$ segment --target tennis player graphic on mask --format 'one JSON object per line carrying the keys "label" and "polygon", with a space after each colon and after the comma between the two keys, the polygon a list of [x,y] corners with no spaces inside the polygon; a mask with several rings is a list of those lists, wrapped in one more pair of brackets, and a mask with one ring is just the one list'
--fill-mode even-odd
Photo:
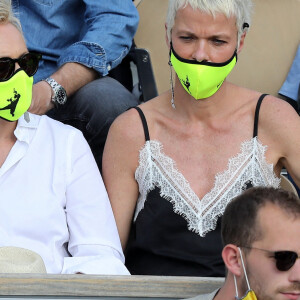
{"label": "tennis player graphic on mask", "polygon": [[6,100],[11,103],[6,106],[2,108],[0,108],[0,110],[10,110],[10,114],[14,117],[14,113],[20,98],[20,94],[18,94],[18,93],[14,88],[14,99],[10,98]]}

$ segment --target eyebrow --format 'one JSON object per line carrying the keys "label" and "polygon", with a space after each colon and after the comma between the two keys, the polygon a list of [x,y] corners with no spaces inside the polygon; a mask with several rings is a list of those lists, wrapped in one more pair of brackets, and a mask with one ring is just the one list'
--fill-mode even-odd
{"label": "eyebrow", "polygon": [[192,36],[195,37],[193,36],[197,37],[196,36],[193,32],[185,30],[180,30],[182,31],[178,31],[177,34],[178,36],[185,35]]}
{"label": "eyebrow", "polygon": [[216,34],[211,36],[210,38],[219,39],[223,39],[227,40],[231,38],[230,37],[229,35],[224,33],[219,33],[221,34]]}
{"label": "eyebrow", "polygon": [[[218,34],[214,34],[207,37],[210,39],[228,39],[226,40],[230,39],[230,35],[229,35],[226,33],[216,33]],[[198,36],[194,33],[190,31],[186,30],[178,30],[177,34],[179,35],[183,35],[185,34],[190,36],[194,36],[196,37]]]}

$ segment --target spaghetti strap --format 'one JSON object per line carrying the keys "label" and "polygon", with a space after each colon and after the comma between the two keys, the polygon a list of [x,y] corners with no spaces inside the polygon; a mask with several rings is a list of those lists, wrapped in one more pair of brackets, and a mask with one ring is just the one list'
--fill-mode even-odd
{"label": "spaghetti strap", "polygon": [[256,137],[258,133],[258,126],[259,112],[261,104],[263,100],[268,94],[262,94],[259,98],[258,102],[257,103],[255,113],[254,124],[253,137]]}
{"label": "spaghetti strap", "polygon": [[138,107],[132,107],[135,108],[138,112],[142,121],[143,127],[144,128],[145,140],[148,141],[150,140],[150,138],[147,122],[144,114],[142,110]]}

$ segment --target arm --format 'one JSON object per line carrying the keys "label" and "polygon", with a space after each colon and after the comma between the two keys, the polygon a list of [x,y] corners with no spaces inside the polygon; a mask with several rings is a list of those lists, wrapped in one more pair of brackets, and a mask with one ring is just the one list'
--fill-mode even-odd
{"label": "arm", "polygon": [[[88,68],[83,65],[76,63],[66,63],[56,72],[50,76],[54,79],[65,88],[68,97],[75,93],[79,89],[88,83],[97,78],[97,74],[95,70]],[[48,83],[44,81],[41,81],[33,85],[32,98],[32,102],[29,110],[31,113],[40,114],[40,115],[44,114],[55,106],[51,100],[52,93],[52,89]]]}
{"label": "arm", "polygon": [[127,54],[131,46],[133,38],[137,28],[139,19],[137,10],[131,0],[104,0],[100,1],[90,0],[84,0],[86,7],[85,16],[85,22],[87,29],[81,40],[73,44],[63,52],[58,61],[58,65],[61,66],[68,62],[77,62],[91,68],[95,69],[99,74],[103,76],[107,75],[109,71],[117,66]]}
{"label": "arm", "polygon": [[121,242],[123,249],[126,247],[134,212],[138,197],[139,192],[137,183],[134,176],[138,163],[138,159],[139,151],[142,147],[145,141],[143,135],[141,122],[136,111],[132,109],[118,117],[111,126],[106,143],[103,156],[103,178],[106,186],[113,210],[116,221]]}
{"label": "arm", "polygon": [[[131,0],[108,0],[104,1],[84,0],[86,10],[84,16],[87,27],[85,33],[80,41],[74,43],[64,50],[58,61],[59,70],[51,75],[55,80],[65,88],[68,96],[70,96],[80,88],[94,79],[99,75],[103,76],[107,75],[110,70],[118,65],[129,51],[138,23],[138,14],[136,9]],[[51,100],[51,87],[45,82],[40,82],[34,85],[33,92],[33,100],[30,108],[30,112],[42,114],[53,107]]]}
{"label": "arm", "polygon": [[75,273],[125,275],[129,274],[124,264],[124,258],[114,218],[111,207],[101,176],[89,147],[82,135],[79,131],[75,130],[70,137],[70,141],[66,150],[67,164],[67,172],[66,179],[67,183],[66,194],[66,205],[65,210],[69,233],[68,251],[73,257],[65,257],[62,273]]}

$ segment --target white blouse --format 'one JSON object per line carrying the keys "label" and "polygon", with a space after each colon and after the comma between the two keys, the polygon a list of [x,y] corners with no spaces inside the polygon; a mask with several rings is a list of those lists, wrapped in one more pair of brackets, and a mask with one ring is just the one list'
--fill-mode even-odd
{"label": "white blouse", "polygon": [[25,122],[23,115],[19,120],[14,133],[17,139],[6,160],[0,169],[0,246],[16,246],[26,248],[37,252],[43,259],[48,273],[74,273],[79,272],[91,274],[130,274],[124,265],[124,257],[110,203],[100,174],[90,149],[81,132],[74,128],[53,120],[45,116],[40,116],[29,114],[30,122]]}

